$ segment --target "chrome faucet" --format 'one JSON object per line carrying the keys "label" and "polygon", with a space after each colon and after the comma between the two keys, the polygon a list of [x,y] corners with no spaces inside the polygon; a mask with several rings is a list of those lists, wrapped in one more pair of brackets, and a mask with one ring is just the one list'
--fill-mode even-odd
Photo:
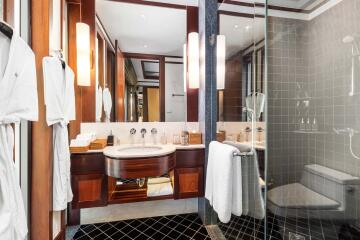
{"label": "chrome faucet", "polygon": [[147,132],[148,131],[144,128],[142,128],[140,132],[143,139],[144,139],[145,135]]}
{"label": "chrome faucet", "polygon": [[153,140],[153,144],[156,145],[157,144],[157,140],[156,136],[158,132],[156,128],[152,128],[151,131],[152,136]]}

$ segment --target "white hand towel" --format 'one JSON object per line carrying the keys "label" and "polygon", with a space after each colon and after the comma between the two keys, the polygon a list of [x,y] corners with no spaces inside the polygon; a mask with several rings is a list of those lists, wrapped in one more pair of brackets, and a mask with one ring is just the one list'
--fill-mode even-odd
{"label": "white hand towel", "polygon": [[166,183],[152,184],[148,184],[147,187],[147,196],[149,197],[164,196],[173,194],[173,190],[172,186],[170,182],[168,182]]}
{"label": "white hand towel", "polygon": [[[217,213],[220,221],[226,223],[230,221],[232,212],[240,216],[242,212],[241,195],[241,186],[242,188],[241,179],[241,162],[239,157],[234,157],[234,153],[239,153],[238,149],[232,146],[213,141],[210,144],[209,156],[208,161],[206,182],[205,197],[209,200],[210,204]],[[239,162],[234,164],[234,160]]]}
{"label": "white hand towel", "polygon": [[166,177],[158,177],[156,178],[148,178],[148,185],[155,184],[165,183],[169,183],[170,182],[170,178]]}
{"label": "white hand towel", "polygon": [[85,147],[90,145],[91,141],[86,139],[73,139],[72,141],[71,139],[70,147]]}

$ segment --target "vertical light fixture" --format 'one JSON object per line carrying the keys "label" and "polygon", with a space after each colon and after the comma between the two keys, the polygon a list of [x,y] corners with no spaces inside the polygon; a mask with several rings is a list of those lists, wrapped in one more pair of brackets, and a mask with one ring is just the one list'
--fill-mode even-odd
{"label": "vertical light fixture", "polygon": [[194,89],[198,89],[199,87],[199,76],[200,72],[199,67],[200,69],[199,62],[199,36],[197,32],[191,32],[193,33],[189,33],[188,38],[188,72],[189,84],[189,88]]}
{"label": "vertical light fixture", "polygon": [[76,23],[76,37],[77,59],[77,82],[79,86],[91,86],[90,75],[90,28],[87,24],[79,22],[80,23]]}
{"label": "vertical light fixture", "polygon": [[224,90],[225,88],[225,76],[226,56],[226,39],[224,35],[218,35],[217,38],[217,89],[220,90]]}
{"label": "vertical light fixture", "polygon": [[184,44],[183,47],[183,73],[184,89],[184,93],[188,92],[187,91],[187,44]]}

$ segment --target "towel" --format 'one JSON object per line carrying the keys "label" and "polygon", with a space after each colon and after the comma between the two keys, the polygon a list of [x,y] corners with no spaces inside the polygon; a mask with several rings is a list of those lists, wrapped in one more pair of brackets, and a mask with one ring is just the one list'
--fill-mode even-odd
{"label": "towel", "polygon": [[92,142],[92,141],[96,140],[96,134],[94,133],[84,133],[82,134],[78,134],[76,138],[76,139],[81,140],[88,140]]}
{"label": "towel", "polygon": [[171,183],[172,182],[164,182],[166,183],[148,184],[147,187],[147,196],[150,197],[162,196],[169,195],[173,194],[173,189]]}
{"label": "towel", "polygon": [[85,147],[90,145],[91,141],[88,139],[73,139],[72,141],[71,139],[70,147]]}
{"label": "towel", "polygon": [[227,223],[230,221],[232,213],[240,216],[242,213],[242,191],[241,164],[240,157],[236,156],[234,158],[234,153],[239,153],[238,149],[232,146],[214,141],[210,143],[209,156],[208,160],[206,181],[205,198],[209,200],[210,204],[217,213],[221,222]]}
{"label": "towel", "polygon": [[170,178],[166,177],[158,177],[154,178],[148,178],[148,185],[155,184],[166,183],[170,182]]}
{"label": "towel", "polygon": [[260,184],[260,176],[259,172],[257,155],[256,150],[250,149],[248,145],[232,142],[225,142],[231,145],[243,152],[249,151],[253,151],[253,156],[249,156],[241,158],[241,165],[242,187],[242,205],[243,215],[247,215],[254,218],[261,219],[265,218],[265,206],[261,191],[262,186]]}

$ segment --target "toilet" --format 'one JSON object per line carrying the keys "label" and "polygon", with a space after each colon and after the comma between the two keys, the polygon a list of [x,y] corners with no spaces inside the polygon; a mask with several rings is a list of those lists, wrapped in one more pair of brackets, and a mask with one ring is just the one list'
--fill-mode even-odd
{"label": "toilet", "polygon": [[326,167],[316,164],[305,165],[302,173],[300,182],[288,184],[271,189],[268,193],[267,202],[268,208],[274,215],[285,217],[307,218],[328,219],[339,221],[349,221],[356,220],[356,199],[359,193],[360,178]]}

